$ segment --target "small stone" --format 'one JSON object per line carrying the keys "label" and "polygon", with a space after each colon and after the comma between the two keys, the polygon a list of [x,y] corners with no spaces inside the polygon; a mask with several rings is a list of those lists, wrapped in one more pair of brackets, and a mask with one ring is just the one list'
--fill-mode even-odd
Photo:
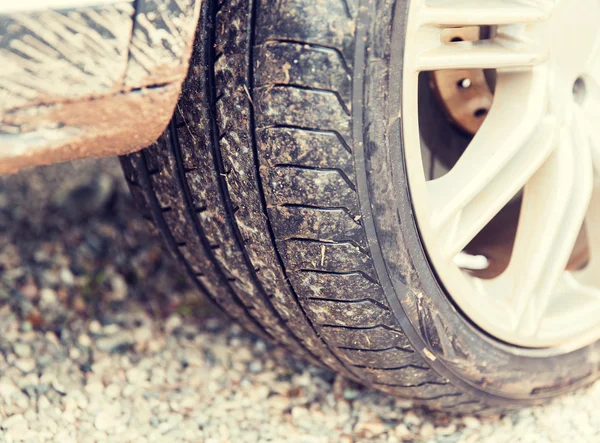
{"label": "small stone", "polygon": [[94,422],[94,426],[100,431],[107,431],[115,426],[115,421],[113,417],[102,410],[95,418]]}
{"label": "small stone", "polygon": [[83,347],[87,348],[91,347],[92,343],[91,339],[86,333],[79,335],[78,340],[78,344]]}
{"label": "small stone", "polygon": [[121,327],[118,324],[114,323],[110,323],[112,324],[105,325],[102,329],[102,333],[106,335],[113,335],[118,333],[121,331]]}
{"label": "small stone", "polygon": [[269,406],[275,409],[283,411],[289,408],[291,404],[291,400],[287,396],[279,395],[274,395],[268,399]]}
{"label": "small stone", "polygon": [[97,381],[96,381],[88,383],[85,387],[85,391],[91,395],[97,395],[101,394],[104,390],[104,386],[101,382]]}
{"label": "small stone", "polygon": [[59,277],[62,283],[66,285],[67,286],[73,286],[74,282],[74,278],[73,274],[69,268],[65,267],[62,267],[59,273]]}
{"label": "small stone", "polygon": [[16,367],[24,373],[32,372],[32,371],[36,369],[36,363],[34,359],[32,358],[23,358],[15,361],[14,366]]}
{"label": "small stone", "polygon": [[424,438],[428,438],[432,437],[435,433],[435,428],[432,423],[428,422],[425,422],[421,427],[420,432],[420,436]]}
{"label": "small stone", "polygon": [[474,429],[478,428],[482,425],[481,424],[480,420],[475,417],[471,416],[466,416],[462,417],[463,424],[468,428]]}
{"label": "small stone", "polygon": [[51,384],[54,389],[55,390],[60,393],[62,394],[66,394],[67,392],[67,390],[63,384],[58,381],[59,380],[54,379]]}
{"label": "small stone", "polygon": [[96,320],[94,320],[89,324],[88,329],[92,334],[97,334],[95,335],[102,333],[102,327],[100,323]]}
{"label": "small stone", "polygon": [[171,315],[167,320],[165,323],[165,331],[167,334],[171,334],[174,330],[180,327],[181,327],[182,323],[183,323],[181,317],[178,315]]}
{"label": "small stone", "polygon": [[251,351],[247,348],[245,347],[241,347],[243,348],[240,348],[235,351],[236,359],[237,361],[244,362],[249,362],[253,360],[254,356]]}
{"label": "small stone", "polygon": [[252,390],[249,396],[252,402],[258,402],[256,403],[264,401],[268,396],[270,391],[270,390],[267,386],[263,385],[259,385],[252,389]]}
{"label": "small stone", "polygon": [[113,399],[117,398],[120,394],[121,393],[121,389],[118,385],[113,383],[106,387],[105,392],[106,396]]}
{"label": "small stone", "polygon": [[345,388],[343,392],[343,398],[346,400],[350,401],[356,399],[360,393],[357,389],[351,388]]}
{"label": "small stone", "polygon": [[387,429],[384,423],[377,419],[367,421],[359,421],[354,427],[354,433],[358,436],[362,438],[371,438],[376,437],[384,433]]}
{"label": "small stone", "polygon": [[78,348],[74,347],[71,347],[69,351],[69,357],[73,360],[78,360],[81,356],[81,352]]}
{"label": "small stone", "polygon": [[14,344],[13,345],[13,349],[16,355],[21,358],[27,358],[31,357],[32,353],[32,350],[30,345],[23,343],[16,343]]}
{"label": "small stone", "polygon": [[253,360],[248,366],[248,370],[252,373],[258,373],[262,371],[263,370],[263,366],[261,362],[257,360]]}
{"label": "small stone", "polygon": [[352,437],[350,435],[346,434],[342,434],[340,437],[339,442],[342,443],[353,443],[354,441]]}
{"label": "small stone", "polygon": [[48,305],[52,305],[56,303],[57,301],[57,297],[56,293],[53,289],[49,288],[42,288],[40,291],[40,302],[43,304]]}
{"label": "small stone", "polygon": [[76,399],[72,396],[68,395],[63,398],[64,411],[72,411],[77,409],[78,407]]}
{"label": "small stone", "polygon": [[9,431],[16,431],[23,432],[29,429],[29,426],[25,418],[22,414],[15,414],[5,419],[2,423],[2,428],[3,428]]}
{"label": "small stone", "polygon": [[148,379],[148,375],[146,371],[143,370],[136,367],[133,367],[127,371],[126,376],[129,383],[136,385],[142,384],[144,382]]}
{"label": "small stone", "polygon": [[145,347],[152,337],[152,331],[150,328],[144,327],[139,327],[141,328],[136,328],[134,331],[134,340],[136,344],[136,346]]}
{"label": "small stone", "polygon": [[49,400],[46,396],[40,396],[37,402],[38,410],[43,410],[48,409],[51,405],[50,401]]}
{"label": "small stone", "polygon": [[10,403],[10,397],[15,393],[19,391],[17,387],[11,380],[6,377],[0,378],[0,397],[3,398],[6,403]]}
{"label": "small stone", "polygon": [[405,424],[402,423],[400,424],[394,428],[394,436],[400,439],[405,438],[411,436],[411,432]]}
{"label": "small stone", "polygon": [[127,398],[132,396],[135,392],[137,388],[134,386],[129,384],[127,385],[126,385],[122,392],[123,397],[125,397]]}
{"label": "small stone", "polygon": [[104,352],[109,353],[125,352],[129,350],[134,344],[134,340],[133,335],[131,331],[125,331],[125,332],[116,334],[101,338],[96,341],[96,345],[98,349]]}
{"label": "small stone", "polygon": [[121,275],[117,274],[113,274],[110,278],[111,290],[112,288],[109,298],[113,301],[122,301],[126,299],[128,290],[127,284],[125,280]]}
{"label": "small stone", "polygon": [[78,313],[82,314],[86,312],[87,308],[87,304],[85,300],[82,296],[78,295],[77,295],[73,298],[71,307]]}
{"label": "small stone", "polygon": [[447,436],[455,433],[457,428],[455,424],[448,424],[450,425],[439,427],[437,427],[435,431],[439,435]]}
{"label": "small stone", "polygon": [[[71,390],[68,395],[74,399],[79,409],[83,410],[87,409],[89,403],[88,399],[82,390]],[[100,383],[99,382],[100,393],[102,388],[102,384]],[[94,389],[92,389],[92,392],[94,392]]]}
{"label": "small stone", "polygon": [[262,340],[257,340],[257,341],[254,346],[253,350],[255,354],[260,355],[264,354],[265,350],[266,352],[267,347],[264,341]]}
{"label": "small stone", "polygon": [[291,413],[294,423],[297,423],[298,421],[303,419],[309,415],[309,414],[308,410],[304,407],[300,406],[296,406],[292,408]]}
{"label": "small stone", "polygon": [[45,336],[46,340],[47,340],[56,346],[60,346],[60,342],[58,338],[55,333],[51,331],[47,331],[45,334]]}
{"label": "small stone", "polygon": [[404,423],[410,426],[413,425],[419,425],[422,421],[422,419],[412,411],[407,411],[404,415],[403,419]]}

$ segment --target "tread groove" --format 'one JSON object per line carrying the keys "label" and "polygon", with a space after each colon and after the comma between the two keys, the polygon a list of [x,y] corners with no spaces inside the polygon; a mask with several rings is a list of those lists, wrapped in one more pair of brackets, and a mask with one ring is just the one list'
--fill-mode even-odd
{"label": "tread groove", "polygon": [[282,43],[290,43],[305,46],[317,48],[321,48],[331,50],[336,52],[340,58],[342,62],[344,68],[347,74],[351,76],[352,72],[346,58],[340,49],[336,47],[328,45],[320,44],[312,42],[305,41],[297,39],[281,38],[268,38],[264,40],[264,44],[268,44],[273,42]]}
{"label": "tread groove", "polygon": [[295,208],[306,209],[328,211],[344,211],[357,225],[361,225],[360,221],[360,217],[354,216],[349,208],[341,206],[320,206],[304,204],[290,203],[283,203],[272,206],[267,207]]}
{"label": "tread groove", "polygon": [[370,370],[383,371],[393,371],[402,370],[410,368],[418,370],[427,371],[431,371],[431,368],[424,366],[417,365],[413,364],[408,364],[395,367],[376,367],[364,365],[357,365],[353,365],[353,367]]}
{"label": "tread groove", "polygon": [[350,351],[357,351],[366,353],[371,352],[375,353],[379,352],[383,352],[393,350],[398,350],[402,352],[408,353],[412,353],[411,354],[415,352],[413,349],[400,347],[398,346],[393,346],[385,348],[376,349],[362,348],[358,348],[342,346],[338,346],[338,349]]}
{"label": "tread groove", "polygon": [[290,83],[272,83],[265,87],[260,88],[270,88],[277,87],[284,88],[297,89],[312,92],[326,93],[333,94],[337,99],[340,105],[347,116],[351,116],[351,111],[338,91],[336,90],[325,88],[318,88],[306,86],[298,84]]}
{"label": "tread groove", "polygon": [[370,276],[364,272],[360,270],[355,270],[343,272],[325,271],[317,269],[309,269],[303,268],[305,269],[300,269],[295,272],[302,273],[313,273],[317,274],[336,275],[354,275],[358,274],[370,282],[377,285],[379,283]]}
{"label": "tread groove", "polygon": [[341,304],[358,304],[367,302],[372,304],[387,312],[391,312],[389,308],[380,302],[371,298],[365,298],[353,300],[337,299],[324,298],[316,297],[308,297],[307,300],[315,301],[328,302],[333,302]]}
{"label": "tread groove", "polygon": [[283,163],[279,163],[272,166],[276,168],[291,169],[305,170],[312,171],[326,171],[337,172],[353,191],[356,192],[356,188],[355,184],[351,181],[346,172],[339,168],[335,167],[319,167],[302,165],[294,164]]}
{"label": "tread groove", "polygon": [[414,384],[396,384],[392,383],[374,382],[373,385],[378,386],[394,387],[403,388],[416,388],[424,386],[448,386],[451,384],[446,382],[428,381],[418,383]]}
{"label": "tread groove", "polygon": [[281,124],[271,124],[257,129],[259,130],[278,129],[289,129],[298,130],[316,133],[327,133],[334,134],[342,144],[347,151],[352,154],[352,150],[350,146],[343,136],[339,131],[332,129],[322,129],[318,128],[299,125]]}
{"label": "tread groove", "polygon": [[278,241],[288,241],[310,243],[314,243],[321,244],[327,246],[346,245],[350,245],[354,247],[359,250],[362,254],[368,255],[368,251],[354,240],[350,239],[336,240],[330,240],[310,238],[310,237],[283,236],[278,239]]}
{"label": "tread groove", "polygon": [[361,327],[345,326],[341,325],[329,324],[321,324],[320,326],[325,328],[338,329],[342,329],[362,331],[366,331],[379,329],[383,329],[401,334],[402,331],[389,326],[384,324],[378,324],[373,326]]}

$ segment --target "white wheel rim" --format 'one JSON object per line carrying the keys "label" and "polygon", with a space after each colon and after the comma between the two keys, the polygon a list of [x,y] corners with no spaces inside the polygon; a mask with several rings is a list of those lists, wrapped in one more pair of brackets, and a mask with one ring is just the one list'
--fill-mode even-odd
{"label": "white wheel rim", "polygon": [[[430,260],[441,282],[453,300],[468,318],[491,335],[506,342],[528,347],[569,346],[579,347],[600,338],[600,27],[600,0],[411,0],[407,28],[403,78],[403,113],[404,145],[409,182],[417,222]],[[443,177],[427,182],[423,168],[418,113],[419,73],[441,69],[497,69],[497,82],[493,105],[485,121],[456,165]],[[464,248],[521,189],[524,189],[521,214],[512,257],[505,273],[491,280],[480,280],[469,275],[456,266],[455,259]],[[496,31],[490,40],[442,44],[441,34],[445,28],[472,26],[493,26]],[[574,272],[565,270],[578,235],[585,222],[591,258],[583,271]]]}

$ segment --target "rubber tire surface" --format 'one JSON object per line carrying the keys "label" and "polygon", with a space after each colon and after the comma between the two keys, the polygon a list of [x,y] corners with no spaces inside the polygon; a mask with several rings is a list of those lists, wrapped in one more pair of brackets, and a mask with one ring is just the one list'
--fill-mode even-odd
{"label": "rubber tire surface", "polygon": [[190,69],[173,120],[160,139],[144,151],[121,158],[133,194],[145,215],[157,225],[171,251],[184,265],[202,292],[249,330],[313,362],[362,383],[434,408],[460,413],[484,413],[501,411],[513,405],[533,404],[592,380],[598,366],[578,353],[571,353],[568,361],[557,357],[523,356],[523,352],[489,339],[462,318],[440,289],[419,242],[402,167],[401,128],[388,111],[399,78],[390,75],[401,54],[406,1],[379,0],[358,5],[358,0],[205,0]]}

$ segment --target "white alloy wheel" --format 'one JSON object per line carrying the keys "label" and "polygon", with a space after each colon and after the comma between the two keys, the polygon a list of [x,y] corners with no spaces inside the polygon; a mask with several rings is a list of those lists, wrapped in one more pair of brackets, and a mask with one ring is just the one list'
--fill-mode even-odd
{"label": "white alloy wheel", "polygon": [[[402,104],[406,162],[414,210],[425,247],[440,282],[461,311],[480,328],[498,339],[521,346],[578,348],[600,338],[600,25],[600,0],[411,0],[407,24]],[[422,73],[448,69],[494,69],[496,81],[493,103],[485,120],[456,164],[443,176],[428,181],[423,166],[421,141],[418,114],[418,86]],[[479,278],[459,266],[466,247],[509,202],[517,196],[522,200],[517,230],[508,267],[499,275],[490,279]],[[490,27],[490,38],[474,42],[443,42],[442,34],[449,29],[469,26]],[[578,238],[586,238],[589,255],[581,269],[572,269],[568,264]]]}

